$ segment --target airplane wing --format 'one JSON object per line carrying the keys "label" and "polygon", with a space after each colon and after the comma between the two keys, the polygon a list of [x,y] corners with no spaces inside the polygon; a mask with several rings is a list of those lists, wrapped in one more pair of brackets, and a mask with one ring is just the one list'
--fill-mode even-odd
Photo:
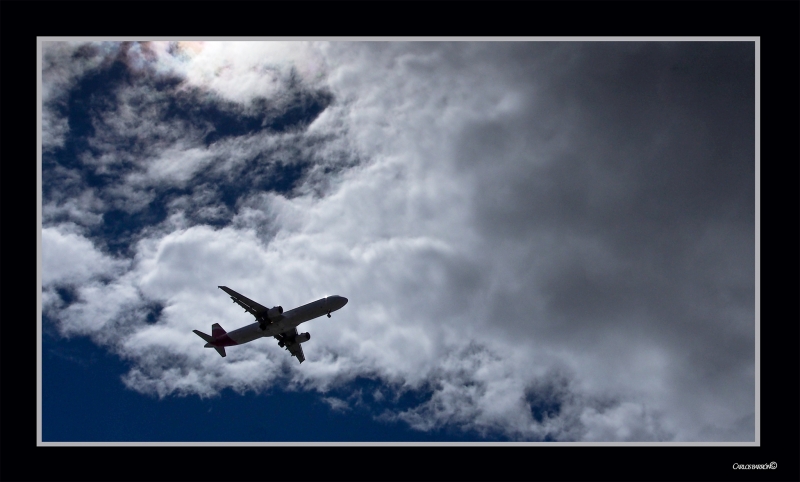
{"label": "airplane wing", "polygon": [[217,286],[228,294],[229,294],[233,301],[243,307],[248,312],[249,312],[258,318],[267,313],[269,309],[252,300],[225,286]]}
{"label": "airplane wing", "polygon": [[299,363],[302,363],[305,359],[303,351],[301,344],[297,343],[288,346],[290,353],[298,359]]}
{"label": "airplane wing", "polygon": [[[287,342],[286,347],[293,356],[297,357],[299,363],[302,363],[305,359],[301,344],[299,343],[294,343],[288,344]],[[298,335],[296,327],[284,332],[279,335],[275,336],[276,339],[285,343],[285,339],[292,339]]]}

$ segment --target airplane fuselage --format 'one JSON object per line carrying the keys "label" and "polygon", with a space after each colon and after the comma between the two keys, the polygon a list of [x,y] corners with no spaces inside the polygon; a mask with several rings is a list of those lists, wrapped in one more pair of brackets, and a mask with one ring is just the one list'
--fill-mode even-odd
{"label": "airplane fuselage", "polygon": [[333,295],[315,301],[283,313],[270,323],[262,331],[259,321],[232,331],[211,343],[212,346],[229,346],[246,343],[262,337],[270,337],[278,335],[294,328],[303,323],[312,319],[326,315],[341,308],[347,303],[347,299],[337,295]]}

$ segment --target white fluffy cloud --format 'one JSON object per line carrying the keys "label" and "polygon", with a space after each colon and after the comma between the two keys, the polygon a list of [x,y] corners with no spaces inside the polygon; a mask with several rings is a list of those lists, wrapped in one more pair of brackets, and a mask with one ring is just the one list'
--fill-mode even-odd
{"label": "white fluffy cloud", "polygon": [[[228,137],[206,146],[195,128],[153,117],[135,135],[154,146],[135,156],[113,147],[135,115],[148,119],[148,109],[130,110],[130,91],[119,92],[118,120],[107,115],[92,141],[100,153],[85,159],[86,166],[110,165],[128,159],[121,183],[96,196],[126,200],[132,211],[144,209],[162,188],[192,189],[169,204],[167,219],[138,233],[130,260],[120,261],[94,247],[90,240],[46,223],[43,232],[44,293],[61,310],[54,317],[64,330],[90,335],[134,364],[125,384],[144,393],[212,395],[223,388],[263,390],[287,375],[291,386],[324,392],[363,376],[380,380],[386,388],[358,401],[361,407],[407,389],[428,391],[430,398],[413,407],[377,415],[422,430],[452,426],[516,440],[754,440],[754,272],[752,202],[752,146],[740,138],[753,135],[747,111],[732,119],[723,100],[704,91],[710,81],[747,92],[748,66],[724,64],[733,56],[724,47],[694,59],[691,47],[633,44],[613,45],[498,43],[209,42],[178,45],[158,43],[128,49],[131,68],[182,79],[181,89],[193,88],[252,109],[253,99],[267,99],[274,110],[286,109],[291,81],[332,93],[334,100],[306,130],[286,133],[264,131]],[[232,348],[225,360],[206,349],[191,331],[218,322],[230,330],[252,321],[217,288],[225,284],[260,302],[290,308],[329,294],[345,295],[351,302],[331,319],[316,319],[304,327],[314,334],[301,367],[268,340]],[[240,167],[261,151],[270,163],[310,163],[295,190],[282,194],[256,189],[243,193],[232,207],[223,203],[214,180],[244,179],[252,173]],[[77,285],[77,302],[62,307],[50,286]],[[66,200],[62,210],[105,210],[103,202]],[[703,61],[729,66],[710,80],[703,80]],[[143,322],[152,302],[163,305],[157,324]],[[143,85],[130,86],[145,99],[168,95]],[[347,410],[355,401],[325,397],[333,410]],[[97,335],[106,323],[124,324],[116,335]],[[67,85],[45,78],[46,90]],[[213,179],[196,186],[201,170]],[[228,219],[226,226],[203,224]]]}
{"label": "white fluffy cloud", "polygon": [[80,285],[92,279],[102,275],[112,276],[121,271],[122,267],[127,263],[116,260],[100,252],[93,246],[92,242],[81,235],[73,224],[42,228],[42,264],[44,268],[42,274],[42,283],[46,286],[59,282]]}

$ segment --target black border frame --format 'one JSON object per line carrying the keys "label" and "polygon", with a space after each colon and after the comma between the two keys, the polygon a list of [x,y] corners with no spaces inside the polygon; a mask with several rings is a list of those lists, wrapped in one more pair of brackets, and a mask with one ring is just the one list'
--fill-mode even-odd
{"label": "black border frame", "polygon": [[[0,337],[2,360],[0,364],[0,479],[5,480],[473,480],[800,480],[800,381],[798,287],[798,172],[800,120],[800,3],[772,1],[746,2],[580,2],[448,3],[182,2],[7,2],[0,4],[0,122],[2,162],[1,217],[2,269],[4,335]],[[36,447],[36,325],[33,319],[36,248],[33,226],[36,216],[35,153],[36,37],[70,35],[287,36],[759,36],[761,43],[761,442],[759,447],[197,447]],[[732,470],[732,463],[767,463],[777,461],[777,470]]]}

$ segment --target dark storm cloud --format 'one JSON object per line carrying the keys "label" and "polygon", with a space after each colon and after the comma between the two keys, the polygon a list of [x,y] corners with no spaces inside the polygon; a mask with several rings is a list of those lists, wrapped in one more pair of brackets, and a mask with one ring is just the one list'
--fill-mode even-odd
{"label": "dark storm cloud", "polygon": [[[481,124],[467,131],[460,146],[459,162],[478,165],[475,218],[487,236],[503,239],[525,239],[543,232],[568,240],[583,239],[595,244],[583,253],[563,246],[552,252],[565,265],[547,285],[556,309],[603,312],[603,301],[618,307],[623,296],[640,301],[648,288],[640,284],[642,276],[661,278],[674,289],[681,289],[678,282],[707,268],[732,271],[731,289],[747,292],[750,284],[736,288],[736,278],[751,282],[754,268],[754,175],[753,48],[751,44],[672,44],[628,45],[623,50],[612,44],[579,45],[570,69],[540,87],[532,115],[507,121],[505,125]],[[563,151],[552,155],[539,147],[544,124],[558,123],[566,115],[570,121]],[[617,259],[612,270],[592,271],[596,256]],[[660,289],[650,295],[657,299],[669,294]],[[728,240],[714,249],[702,243],[722,241]],[[495,169],[498,164],[514,164],[509,170]],[[580,304],[574,303],[575,293],[582,293]],[[543,102],[547,117],[538,114]]]}
{"label": "dark storm cloud", "polygon": [[[516,321],[510,326],[573,345],[600,344],[610,336],[634,345],[646,341],[673,350],[675,368],[696,374],[682,388],[688,392],[702,386],[723,396],[728,390],[720,380],[752,367],[754,358],[755,200],[754,44],[750,43],[602,43],[553,46],[567,62],[558,62],[550,76],[532,76],[527,108],[513,118],[471,125],[462,136],[456,161],[474,169],[474,220],[495,250],[513,246],[516,260],[508,277],[525,280],[533,296],[521,304],[495,297],[497,316]],[[520,248],[519,242],[528,242],[529,249]]]}

